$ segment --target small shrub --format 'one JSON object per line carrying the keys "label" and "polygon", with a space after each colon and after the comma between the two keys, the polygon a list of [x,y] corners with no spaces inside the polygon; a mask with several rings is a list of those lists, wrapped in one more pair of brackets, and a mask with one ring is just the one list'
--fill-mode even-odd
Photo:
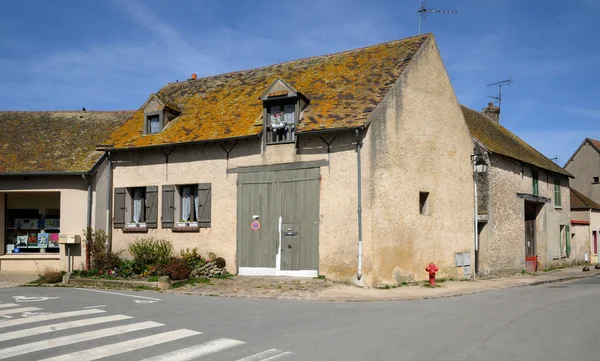
{"label": "small shrub", "polygon": [[148,282],[157,282],[159,278],[159,276],[152,276],[148,278]]}
{"label": "small shrub", "polygon": [[198,268],[202,266],[206,263],[206,260],[200,256],[196,247],[191,250],[188,248],[185,249],[180,251],[181,258],[185,260],[191,270]]}
{"label": "small shrub", "polygon": [[215,262],[216,267],[221,268],[225,268],[226,266],[226,262],[224,258],[220,257],[219,257],[217,258],[216,258],[214,262]]}
{"label": "small shrub", "polygon": [[64,272],[53,270],[55,269],[46,268],[42,273],[38,281],[41,283],[46,283],[51,284],[58,283],[62,282],[62,278],[64,274]]}
{"label": "small shrub", "polygon": [[143,268],[150,265],[164,265],[170,262],[173,251],[173,246],[170,241],[162,239],[147,238],[143,238],[137,240],[130,244],[128,248],[133,258],[136,267]]}
{"label": "small shrub", "polygon": [[211,262],[215,261],[217,257],[215,253],[211,252],[209,252],[208,259]]}
{"label": "small shrub", "polygon": [[173,258],[170,263],[169,263],[161,270],[172,279],[170,280],[184,280],[190,277],[191,270],[188,266],[185,260],[181,258]]}
{"label": "small shrub", "polygon": [[118,266],[121,264],[121,251],[107,251],[106,244],[107,237],[105,232],[101,228],[95,231],[91,228],[88,228],[85,235],[86,241],[89,242],[91,259],[91,267],[95,269],[104,270],[108,270]]}

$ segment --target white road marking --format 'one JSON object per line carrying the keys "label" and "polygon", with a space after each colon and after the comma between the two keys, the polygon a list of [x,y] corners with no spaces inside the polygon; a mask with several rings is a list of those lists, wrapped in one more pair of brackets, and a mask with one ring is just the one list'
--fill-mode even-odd
{"label": "white road marking", "polygon": [[198,345],[178,350],[168,353],[145,359],[142,361],[187,361],[224,350],[232,348],[245,343],[241,341],[224,338],[218,339]]}
{"label": "white road marking", "polygon": [[53,297],[33,296],[13,296],[13,300],[14,298],[16,302],[38,302],[48,300],[57,299],[60,297]]}
{"label": "white road marking", "polygon": [[5,333],[0,333],[0,341],[5,341],[10,340],[57,331],[97,324],[133,318],[134,317],[123,315],[112,315],[110,316],[100,317],[80,320],[60,323],[26,329]]}
{"label": "white road marking", "polygon": [[151,300],[157,301],[161,301],[161,299],[154,298],[141,296],[126,294],[119,293],[106,291],[97,290],[81,288],[76,288],[74,289],[85,291],[95,292],[109,294],[123,296],[137,298]]}
{"label": "white road marking", "polygon": [[62,313],[58,313],[28,318],[24,318],[6,321],[0,323],[0,328],[10,327],[13,326],[32,323],[38,322],[58,319],[72,317],[94,314],[107,312],[103,310],[93,309],[89,310],[77,311],[71,311]]}
{"label": "white road marking", "polygon": [[20,305],[12,303],[8,303],[6,304],[0,304],[0,308],[6,308],[20,306]]}
{"label": "white road marking", "polygon": [[288,352],[284,352],[284,353],[267,358],[266,358],[260,361],[271,361],[283,359],[288,357],[289,356],[290,356],[294,353]]}
{"label": "white road marking", "polygon": [[83,307],[83,309],[97,308],[102,307],[106,307],[106,305],[100,305],[96,306],[91,306]]}
{"label": "white road marking", "polygon": [[28,343],[3,349],[0,349],[0,359],[7,359],[26,354],[52,348],[74,344],[81,342],[88,341],[130,332],[163,326],[163,324],[151,321],[147,321],[138,323],[108,328],[87,332],[36,342]]}
{"label": "white road marking", "polygon": [[273,356],[274,355],[278,354],[283,351],[276,349],[270,349],[238,360],[236,361],[257,361],[261,360],[265,357]]}
{"label": "white road marking", "polygon": [[0,310],[0,315],[4,315],[18,313],[30,311],[36,311],[41,310],[40,308],[32,307],[24,307],[26,308],[21,308],[4,310]]}
{"label": "white road marking", "polygon": [[51,312],[25,312],[20,316],[25,317],[32,317],[46,315],[51,314]]}
{"label": "white road marking", "polygon": [[42,360],[43,361],[91,361],[124,353],[180,339],[201,334],[200,332],[184,329],[162,333],[118,343],[99,347],[54,357]]}
{"label": "white road marking", "polygon": [[149,304],[157,302],[158,301],[146,300],[135,300],[132,302],[140,304]]}

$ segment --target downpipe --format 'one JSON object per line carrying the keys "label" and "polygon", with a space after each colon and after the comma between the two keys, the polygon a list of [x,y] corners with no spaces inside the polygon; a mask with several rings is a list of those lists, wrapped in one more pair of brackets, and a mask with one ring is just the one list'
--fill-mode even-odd
{"label": "downpipe", "polygon": [[358,178],[357,187],[358,196],[357,207],[358,233],[358,260],[357,279],[358,283],[362,283],[362,260],[363,256],[362,233],[362,200],[361,177],[361,154],[360,152],[362,144],[360,140],[360,133],[358,129],[355,129],[355,133],[357,141],[357,146],[356,150],[357,154],[357,180]]}
{"label": "downpipe", "polygon": [[107,254],[110,250],[110,242],[112,233],[111,230],[110,216],[111,216],[112,191],[112,167],[111,154],[109,150],[107,153],[108,168],[107,171],[107,198],[106,221],[106,238],[105,247]]}

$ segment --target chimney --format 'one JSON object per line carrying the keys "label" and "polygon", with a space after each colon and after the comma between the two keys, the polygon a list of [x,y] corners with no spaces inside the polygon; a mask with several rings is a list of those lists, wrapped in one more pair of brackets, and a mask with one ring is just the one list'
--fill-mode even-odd
{"label": "chimney", "polygon": [[191,76],[191,80],[195,80],[197,79],[197,75],[196,73],[192,73]]}
{"label": "chimney", "polygon": [[494,105],[493,102],[490,102],[487,107],[483,108],[481,113],[491,119],[497,123],[499,123],[500,112],[500,108]]}

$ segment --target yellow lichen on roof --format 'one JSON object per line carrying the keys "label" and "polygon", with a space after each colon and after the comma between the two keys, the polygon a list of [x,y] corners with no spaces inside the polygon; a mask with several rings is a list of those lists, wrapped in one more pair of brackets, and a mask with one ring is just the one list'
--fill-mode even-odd
{"label": "yellow lichen on roof", "polygon": [[323,129],[360,127],[364,125],[370,113],[383,98],[422,45],[432,35],[423,35],[331,55],[310,58],[249,70],[169,84],[162,88],[157,94],[164,102],[177,107],[181,112],[160,134],[143,135],[143,114],[141,110],[112,135],[110,142],[117,148],[130,148],[166,144],[223,139],[256,135],[262,131],[262,127],[256,125],[257,119],[261,118],[263,106],[259,97],[275,79],[281,79],[292,85],[309,100],[309,105],[296,129],[299,133]]}
{"label": "yellow lichen on roof", "polygon": [[521,161],[552,172],[572,177],[571,174],[546,157],[534,148],[501,125],[488,117],[472,109],[462,106],[463,114],[471,135],[481,142],[489,151]]}

